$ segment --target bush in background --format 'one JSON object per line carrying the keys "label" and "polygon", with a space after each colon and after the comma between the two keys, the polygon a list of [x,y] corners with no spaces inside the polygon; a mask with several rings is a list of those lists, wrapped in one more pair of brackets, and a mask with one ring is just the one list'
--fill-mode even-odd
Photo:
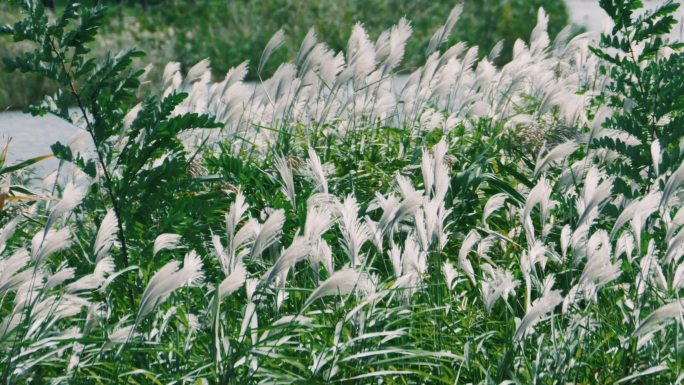
{"label": "bush in background", "polygon": [[[54,92],[54,87],[52,87],[49,81],[32,74],[21,74],[17,73],[11,74],[3,70],[2,62],[6,59],[14,57],[30,46],[24,43],[14,43],[5,38],[0,41],[0,111],[19,108],[36,103],[43,99],[45,95]],[[18,21],[18,14],[5,4],[0,4],[0,24],[12,23]]]}

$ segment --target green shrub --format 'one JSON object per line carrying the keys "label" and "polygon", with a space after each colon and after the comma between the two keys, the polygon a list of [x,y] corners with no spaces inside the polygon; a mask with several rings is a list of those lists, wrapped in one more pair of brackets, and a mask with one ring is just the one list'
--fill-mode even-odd
{"label": "green shrub", "polygon": [[[679,167],[684,160],[682,152],[684,133],[684,54],[681,50],[684,46],[681,42],[668,42],[666,36],[678,22],[672,15],[680,5],[672,1],[668,1],[655,11],[640,16],[635,15],[637,1],[608,1],[604,0],[600,3],[616,23],[610,35],[602,35],[600,49],[594,49],[594,53],[607,62],[602,69],[612,80],[603,96],[607,105],[618,113],[607,117],[605,128],[616,130],[623,135],[604,135],[598,142],[597,147],[608,149],[623,156],[609,166],[611,174],[620,175],[620,190],[629,196],[641,194],[660,176]],[[628,143],[630,139],[635,139],[639,144]]]}
{"label": "green shrub", "polygon": [[[10,73],[6,71],[2,61],[6,58],[11,58],[32,47],[26,44],[17,44],[2,38],[0,41],[0,111],[21,108],[41,101],[44,95],[51,93],[56,89],[50,81],[38,76],[30,74],[24,74]],[[8,23],[12,23],[17,20],[18,14],[10,7],[6,4],[0,2],[0,25]]]}

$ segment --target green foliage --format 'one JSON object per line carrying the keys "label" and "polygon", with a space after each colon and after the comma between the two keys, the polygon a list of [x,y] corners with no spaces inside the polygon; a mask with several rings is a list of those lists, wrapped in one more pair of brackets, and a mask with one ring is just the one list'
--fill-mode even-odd
{"label": "green foliage", "polygon": [[[86,156],[61,143],[52,145],[54,155],[63,163],[75,165],[93,181],[83,201],[83,208],[88,218],[98,223],[109,206],[114,211],[118,228],[116,232],[119,248],[116,254],[116,265],[121,269],[137,265],[146,270],[155,267],[150,257],[152,242],[159,232],[176,230],[188,234],[186,242],[202,242],[183,228],[199,229],[210,225],[212,221],[195,221],[223,204],[222,200],[191,174],[192,157],[186,153],[180,137],[184,131],[217,127],[212,118],[206,115],[174,113],[175,109],[186,99],[187,95],[173,93],[160,100],[152,96],[146,97],[137,114],[129,114],[136,102],[142,71],[132,68],[133,59],[143,56],[141,51],[131,50],[102,57],[93,57],[89,46],[97,35],[105,14],[103,7],[84,7],[75,2],[70,2],[53,22],[40,1],[13,1],[27,16],[11,25],[2,26],[2,33],[13,36],[14,42],[28,42],[33,49],[25,50],[13,58],[3,58],[8,70],[37,75],[57,85],[57,92],[29,110],[35,114],[54,114],[83,129],[94,144],[95,156]],[[117,299],[134,305],[136,280],[122,280],[124,296]],[[2,368],[3,381],[13,383],[15,363],[7,361]],[[13,345],[13,351],[18,351],[24,342],[19,339]],[[68,109],[76,105],[80,114],[72,115]],[[206,199],[212,200],[210,205],[199,203]],[[17,334],[28,333],[27,329],[20,329]],[[19,165],[34,163],[31,159]],[[13,171],[16,165],[5,171]]]}
{"label": "green foliage", "polygon": [[[199,128],[210,128],[218,126],[210,116],[195,114],[175,114],[174,109],[188,97],[184,94],[172,94],[159,100],[151,96],[145,99],[138,113],[126,121],[127,115],[136,103],[136,94],[144,71],[132,68],[133,59],[144,55],[140,51],[130,50],[100,58],[91,57],[89,43],[93,42],[104,19],[104,7],[84,7],[75,2],[69,3],[54,22],[48,21],[48,16],[40,1],[14,1],[28,16],[12,25],[3,26],[3,32],[12,36],[16,42],[29,41],[37,47],[11,59],[5,58],[5,64],[9,70],[37,74],[52,81],[60,87],[55,94],[30,110],[35,114],[52,113],[76,125],[82,125],[94,144],[96,157],[86,159],[79,153],[73,153],[68,145],[57,143],[52,147],[55,156],[62,161],[73,163],[95,181],[84,204],[94,213],[107,208],[101,198],[106,195],[118,218],[120,225],[118,236],[121,247],[120,266],[124,267],[144,261],[143,252],[151,242],[150,235],[146,230],[152,227],[170,229],[182,222],[177,211],[184,211],[195,200],[202,187],[189,173],[188,157],[178,136],[184,131]],[[69,112],[69,107],[76,105],[81,117],[74,117]],[[129,254],[133,251],[135,255],[131,261]],[[159,158],[161,165],[152,164]],[[177,206],[166,206],[173,201]]]}
{"label": "green foliage", "polygon": [[[21,43],[13,42],[9,39],[0,39],[0,85],[0,110],[4,110],[8,108],[21,108],[41,101],[45,94],[54,92],[55,87],[49,80],[36,75],[17,73],[9,73],[4,67],[2,63],[4,58],[11,58],[31,47],[30,43]],[[5,3],[0,3],[0,24],[13,23],[20,19],[20,15],[16,9]]]}
{"label": "green foliage", "polygon": [[565,6],[565,1],[527,0],[465,0],[464,5],[464,13],[454,36],[455,41],[464,41],[480,47],[480,55],[486,55],[499,41],[503,42],[501,54],[496,61],[497,64],[504,64],[511,60],[513,45],[517,39],[526,39],[532,30],[530,20],[536,20],[537,12],[541,6],[550,16],[548,32],[551,36],[555,36],[570,23],[568,12]]}
{"label": "green foliage", "polygon": [[[604,123],[605,127],[621,131],[638,140],[639,144],[634,146],[625,144],[623,140],[607,137],[598,140],[597,146],[615,151],[625,157],[610,166],[611,172],[623,177],[622,191],[630,196],[644,191],[633,191],[628,185],[633,181],[644,188],[659,176],[678,167],[684,159],[680,150],[684,133],[684,55],[680,50],[684,45],[679,42],[667,42],[666,36],[677,22],[672,15],[681,5],[670,0],[654,11],[635,16],[635,12],[643,6],[640,0],[601,0],[601,5],[615,22],[611,34],[602,35],[600,48],[594,48],[593,52],[608,63],[604,69],[612,80],[607,88],[605,98],[608,105],[618,112]],[[660,146],[655,150],[662,158],[658,165],[654,164],[651,145],[656,139]]]}
{"label": "green foliage", "polygon": [[[403,16],[411,21],[413,36],[406,48],[405,72],[424,64],[424,49],[434,30],[457,2],[451,1],[417,1],[395,0],[369,1],[353,0],[349,1],[319,0],[291,1],[287,0],[265,1],[230,1],[202,0],[191,2],[180,0],[170,0],[158,5],[152,4],[148,12],[136,12],[146,28],[154,29],[171,24],[175,31],[177,59],[187,68],[203,58],[209,58],[215,70],[222,73],[246,60],[256,65],[267,42],[280,28],[284,28],[287,42],[284,49],[276,53],[264,73],[270,75],[284,58],[293,57],[309,28],[313,27],[321,38],[335,51],[345,50],[349,32],[354,23],[362,23],[373,39]],[[510,61],[510,49],[515,39],[529,36],[538,8],[542,7],[553,16],[550,23],[550,32],[555,35],[569,22],[564,2],[552,0],[466,0],[461,22],[454,35],[454,40],[480,46],[481,55],[487,55],[497,42],[504,41],[504,49],[499,63]],[[250,72],[250,79],[256,79],[256,73]]]}
{"label": "green foliage", "polygon": [[[424,46],[433,32],[434,26],[439,24],[457,2],[386,0],[369,2],[356,0],[340,2],[330,0],[318,1],[299,1],[279,0],[273,1],[179,0],[149,1],[147,10],[141,9],[141,1],[104,1],[115,8],[120,18],[113,18],[104,26],[107,38],[115,40],[117,35],[135,33],[140,40],[147,39],[138,32],[127,28],[139,28],[152,32],[166,32],[166,28],[171,27],[174,35],[161,34],[151,40],[173,39],[174,53],[156,51],[154,55],[164,55],[166,61],[179,60],[187,68],[202,59],[209,57],[217,73],[222,73],[246,60],[258,64],[262,50],[272,35],[282,27],[285,31],[288,45],[274,56],[274,63],[291,56],[298,48],[297,43],[302,40],[310,27],[315,28],[321,38],[337,51],[345,50],[349,31],[356,22],[362,23],[374,38],[402,17],[410,18],[414,33],[406,51],[405,71],[411,70],[424,63]],[[480,46],[480,55],[486,55],[500,40],[505,43],[498,63],[505,63],[511,59],[511,48],[515,39],[528,37],[533,25],[528,20],[534,20],[538,8],[543,7],[551,16],[549,32],[555,35],[570,21],[563,1],[547,0],[466,0],[460,28],[455,31],[454,40]],[[271,74],[277,68],[272,64],[266,68],[265,74]],[[82,3],[95,6],[97,1],[86,1]],[[256,74],[252,72],[249,79],[257,79]],[[63,3],[57,0],[58,7]]]}

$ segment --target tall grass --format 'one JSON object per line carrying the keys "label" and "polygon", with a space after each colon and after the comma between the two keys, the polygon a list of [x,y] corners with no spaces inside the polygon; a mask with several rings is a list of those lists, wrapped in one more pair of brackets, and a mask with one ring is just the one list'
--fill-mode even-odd
{"label": "tall grass", "polygon": [[[214,116],[220,128],[173,131],[182,141],[158,150],[144,168],[152,179],[155,169],[170,167],[181,157],[191,178],[185,194],[159,195],[164,201],[141,200],[130,191],[123,204],[141,208],[129,215],[93,211],[110,203],[98,187],[108,167],[115,181],[120,167],[111,159],[90,176],[65,162],[44,193],[48,200],[27,205],[0,230],[0,295],[2,378],[5,383],[33,382],[208,383],[428,383],[529,384],[682,382],[682,328],[684,265],[681,151],[665,153],[654,141],[635,140],[612,120],[631,113],[604,101],[621,97],[611,78],[619,67],[589,49],[597,44],[590,35],[548,37],[548,17],[542,9],[529,41],[516,41],[510,62],[501,68],[493,65],[497,50],[480,60],[476,48],[447,43],[460,13],[458,5],[430,41],[427,63],[404,79],[396,74],[412,29],[405,19],[372,42],[361,25],[354,27],[345,52],[333,52],[312,33],[304,41],[295,61],[281,64],[275,74],[255,85],[243,82],[248,64],[231,69],[222,81],[213,82],[208,61],[200,62],[184,74],[176,62],[165,67],[161,95],[173,98],[185,91],[189,97],[172,105],[171,123],[204,113]],[[148,126],[152,100],[121,113],[121,131],[97,148],[117,156],[138,143],[122,140],[142,131],[144,145],[154,146],[170,125]],[[657,173],[644,172],[639,180],[611,170],[616,161],[630,163],[629,152],[613,150],[617,145],[651,153]],[[128,237],[130,264],[121,265],[122,239],[116,235],[119,224],[150,244]],[[618,39],[640,24],[629,14],[613,32]],[[264,65],[279,44],[277,35],[261,58]],[[189,202],[212,207],[192,212]],[[176,187],[176,178],[153,182]],[[654,19],[668,21],[666,11]]]}
{"label": "tall grass", "polygon": [[[343,50],[349,35],[349,28],[358,22],[363,22],[370,35],[375,37],[403,15],[411,15],[414,37],[406,44],[407,58],[402,63],[402,71],[412,70],[425,61],[424,49],[435,25],[440,23],[453,4],[427,1],[388,0],[369,2],[353,0],[338,2],[332,0],[270,1],[226,1],[206,0],[196,1],[174,0],[150,1],[147,8],[141,9],[139,1],[98,1],[86,0],[80,2],[86,7],[93,7],[99,3],[110,4],[112,9],[97,39],[98,43],[92,47],[96,56],[105,57],[106,53],[135,47],[149,53],[145,61],[136,64],[154,64],[148,80],[157,85],[164,65],[171,60],[179,60],[186,69],[205,57],[211,58],[215,73],[224,74],[229,68],[247,60],[257,64],[263,48],[273,33],[283,28],[288,44],[275,54],[279,61],[294,55],[297,49],[296,43],[303,38],[311,26],[334,50]],[[464,15],[454,38],[485,47],[487,51],[501,40],[507,48],[502,52],[501,63],[510,60],[510,47],[516,38],[528,35],[533,25],[527,21],[534,16],[537,8],[542,6],[555,15],[549,27],[553,33],[558,32],[568,21],[564,2],[553,0],[470,0],[465,2]],[[0,109],[21,109],[40,101],[41,96],[56,90],[56,86],[39,77],[11,76],[0,70],[0,80],[5,85],[0,91]],[[0,48],[0,57],[13,57],[27,47],[2,41]],[[0,23],[14,22],[20,16],[13,8],[2,3],[0,7]],[[58,1],[54,2],[59,14],[70,1]],[[250,81],[258,80],[255,67],[246,75]],[[270,75],[278,67],[272,63],[263,70]]]}

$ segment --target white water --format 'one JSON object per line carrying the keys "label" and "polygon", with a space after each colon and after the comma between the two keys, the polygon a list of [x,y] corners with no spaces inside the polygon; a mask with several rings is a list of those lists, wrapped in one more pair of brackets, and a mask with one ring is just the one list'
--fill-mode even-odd
{"label": "white water", "polygon": [[[6,165],[12,164],[16,162],[52,153],[50,146],[58,141],[64,144],[68,143],[71,138],[79,129],[61,119],[54,116],[36,117],[18,111],[0,112],[0,145],[4,145],[7,139],[11,139],[7,156]],[[41,173],[45,173],[54,170],[59,162],[55,159],[51,158],[38,163]]]}

